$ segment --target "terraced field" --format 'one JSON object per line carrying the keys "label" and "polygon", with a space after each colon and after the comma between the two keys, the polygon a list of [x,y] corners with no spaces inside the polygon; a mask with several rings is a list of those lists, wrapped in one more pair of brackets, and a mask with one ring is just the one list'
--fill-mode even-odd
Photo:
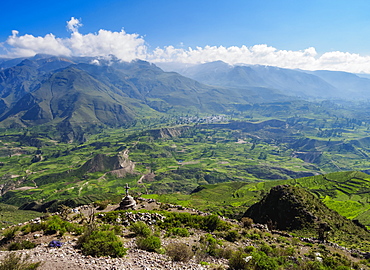
{"label": "terraced field", "polygon": [[148,196],[169,202],[204,209],[202,210],[214,211],[226,215],[241,215],[250,206],[256,202],[274,186],[287,184],[304,188],[315,194],[320,199],[330,208],[349,219],[357,219],[366,226],[370,226],[370,176],[364,173],[355,171],[353,172],[341,172],[295,179],[272,181],[267,181],[256,183],[244,183],[240,182],[228,183],[223,183],[212,185],[203,185],[195,192],[189,195],[179,195],[175,194],[169,195],[164,195]]}

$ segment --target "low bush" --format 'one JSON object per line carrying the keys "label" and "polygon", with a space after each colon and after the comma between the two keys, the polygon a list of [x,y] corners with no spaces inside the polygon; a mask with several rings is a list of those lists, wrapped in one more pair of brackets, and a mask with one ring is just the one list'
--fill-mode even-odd
{"label": "low bush", "polygon": [[253,233],[247,236],[247,237],[252,240],[260,240],[261,239],[261,235],[257,233]]}
{"label": "low bush", "polygon": [[175,236],[188,237],[190,235],[188,229],[184,228],[180,228],[176,227],[177,228],[172,228],[168,230],[165,236],[167,237],[171,236]]}
{"label": "low bush", "polygon": [[243,217],[241,220],[243,227],[248,229],[252,228],[253,223],[253,219],[247,217]]}
{"label": "low bush", "polygon": [[256,251],[256,248],[253,246],[246,246],[244,250],[245,252],[250,253]]}
{"label": "low bush", "polygon": [[241,251],[236,251],[231,257],[229,260],[229,266],[231,270],[237,270],[252,269],[249,265],[248,260],[245,259],[248,258],[249,258],[248,255]]}
{"label": "low bush", "polygon": [[3,233],[4,239],[8,241],[12,239],[14,239],[14,238],[16,234],[20,229],[20,227],[16,226],[14,227],[10,227],[4,230]]}
{"label": "low bush", "polygon": [[269,245],[265,243],[260,246],[260,251],[264,252],[267,255],[273,255],[274,250],[273,247],[272,247]]}
{"label": "low bush", "polygon": [[232,250],[234,249],[221,247],[216,249],[215,250],[215,256],[219,258],[230,259],[232,256],[234,251]]}
{"label": "low bush", "polygon": [[25,240],[21,242],[14,242],[9,245],[8,250],[10,251],[14,250],[31,249],[37,246],[36,245],[36,244],[32,242]]}
{"label": "low bush", "polygon": [[256,252],[252,253],[252,263],[255,265],[255,269],[258,270],[277,270],[279,267],[278,262],[275,260],[279,258],[268,256],[265,252],[259,251],[260,252]]}
{"label": "low bush", "polygon": [[160,213],[167,217],[163,221],[158,223],[161,228],[167,230],[174,227],[188,227],[198,229],[202,229],[207,231],[212,232],[216,230],[224,230],[229,229],[230,225],[226,222],[222,220],[216,215],[203,216],[194,214],[187,213],[169,212],[162,212]]}
{"label": "low bush", "polygon": [[139,221],[140,222],[133,223],[129,228],[129,230],[133,232],[137,236],[143,237],[147,237],[151,235],[152,233],[151,229],[150,228],[146,223]]}
{"label": "low bush", "polygon": [[231,230],[229,231],[225,234],[224,239],[230,242],[234,242],[241,238],[241,235],[235,230]]}
{"label": "low bush", "polygon": [[101,200],[103,201],[98,201],[93,204],[97,207],[97,210],[102,210],[106,209],[109,203],[111,203],[111,201],[109,200]]}
{"label": "low bush", "polygon": [[144,237],[139,237],[136,239],[136,243],[138,248],[141,249],[148,251],[156,251],[160,249],[161,247],[161,241],[159,237],[151,235],[152,236]]}
{"label": "low bush", "polygon": [[239,250],[234,253],[229,260],[229,263],[230,269],[235,270],[251,269],[258,270],[275,270],[279,269],[278,258],[269,256],[264,252],[261,251],[253,252],[249,255],[248,255],[242,251]]}
{"label": "low bush", "polygon": [[0,263],[0,270],[33,270],[37,269],[41,266],[41,262],[37,262],[33,263],[29,262],[29,256],[25,256],[19,255],[15,253],[8,253]]}
{"label": "low bush", "polygon": [[21,231],[25,234],[32,233],[38,231],[44,230],[46,226],[46,223],[44,222],[42,223],[35,223],[24,225],[21,229]]}
{"label": "low bush", "polygon": [[206,234],[203,236],[201,236],[199,241],[200,243],[200,248],[199,252],[202,253],[212,256],[216,256],[219,254],[220,250],[220,246],[222,246],[222,241],[216,239],[210,234]]}
{"label": "low bush", "polygon": [[166,248],[166,253],[173,261],[177,261],[186,262],[190,260],[194,255],[193,251],[192,251],[191,247],[190,247],[184,243],[170,243]]}
{"label": "low bush", "polygon": [[80,236],[83,232],[83,227],[74,223],[71,223],[67,221],[62,220],[59,216],[55,215],[51,217],[43,224],[43,227],[45,234],[49,235],[58,233],[62,235],[67,232],[72,232]]}
{"label": "low bush", "polygon": [[123,245],[119,238],[115,235],[113,231],[102,231],[91,229],[85,232],[78,240],[78,246],[81,247],[81,250],[84,255],[89,255],[97,257],[104,256],[118,257],[122,257],[126,254],[127,250]]}
{"label": "low bush", "polygon": [[209,215],[211,216],[206,216],[203,221],[203,229],[205,229],[207,231],[212,232],[216,230],[223,230],[227,228],[226,224],[227,223],[223,221],[216,215]]}

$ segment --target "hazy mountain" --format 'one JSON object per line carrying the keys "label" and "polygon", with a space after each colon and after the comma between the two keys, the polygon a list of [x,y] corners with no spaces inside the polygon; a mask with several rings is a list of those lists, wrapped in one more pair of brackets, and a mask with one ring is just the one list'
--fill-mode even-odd
{"label": "hazy mountain", "polygon": [[319,71],[307,72],[319,77],[332,85],[336,88],[341,92],[343,98],[352,99],[359,99],[361,100],[370,98],[370,78],[362,77],[358,75],[346,72],[334,71],[329,71],[321,70]]}
{"label": "hazy mountain", "polygon": [[220,61],[197,65],[173,65],[158,64],[166,70],[174,70],[185,76],[206,84],[225,87],[233,87],[242,89],[248,87],[261,87],[278,90],[280,94],[304,98],[315,99],[338,99],[361,100],[364,98],[370,98],[370,79],[353,74],[344,72],[328,71],[307,71],[287,69],[269,66],[253,65],[233,66]]}

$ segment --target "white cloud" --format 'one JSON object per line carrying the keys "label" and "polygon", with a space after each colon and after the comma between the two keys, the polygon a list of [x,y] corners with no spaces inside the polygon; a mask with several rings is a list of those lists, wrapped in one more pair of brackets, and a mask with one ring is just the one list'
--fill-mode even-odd
{"label": "white cloud", "polygon": [[82,34],[78,31],[82,25],[79,19],[72,17],[67,23],[67,28],[71,33],[69,38],[57,38],[52,34],[48,34],[43,37],[37,37],[27,34],[20,37],[18,31],[13,30],[12,35],[1,45],[8,53],[9,57],[33,56],[38,53],[72,56],[90,56],[109,57],[113,55],[124,61],[130,61],[138,58],[152,62],[174,62],[194,64],[221,60],[230,64],[255,64],[276,66],[286,68],[297,68],[311,70],[324,69],[345,71],[359,73],[370,73],[370,56],[362,56],[358,54],[337,51],[329,52],[319,55],[313,47],[297,51],[287,50],[282,50],[263,44],[251,46],[233,46],[229,47],[219,46],[210,46],[191,48],[169,46],[158,48],[149,53],[144,39],[137,34],[128,34],[122,29],[119,33],[106,30],[100,30],[96,33]]}
{"label": "white cloud", "polygon": [[83,26],[82,25],[81,21],[77,19],[73,17],[68,21],[67,22],[67,29],[71,31],[72,32],[77,32],[79,27]]}
{"label": "white cloud", "polygon": [[48,34],[43,37],[36,37],[29,35],[18,36],[18,31],[14,30],[13,29],[12,34],[7,40],[6,43],[11,46],[9,54],[10,57],[32,56],[38,53],[42,53],[54,55],[67,55],[67,56],[71,54],[71,52],[68,48],[64,46],[62,39],[56,37],[52,34]]}
{"label": "white cloud", "polygon": [[28,35],[18,36],[18,31],[13,30],[12,35],[6,41],[9,57],[26,57],[41,53],[54,55],[77,56],[94,56],[107,57],[110,55],[114,55],[120,59],[126,61],[130,61],[134,59],[146,57],[146,48],[144,39],[137,34],[127,34],[123,29],[119,32],[113,32],[105,30],[100,30],[96,33],[83,34],[79,33],[78,28],[82,26],[79,20],[73,17],[67,23],[67,27],[71,32],[70,38],[57,38],[52,34],[48,34],[43,37],[36,37],[32,35]]}
{"label": "white cloud", "polygon": [[315,70],[323,69],[330,70],[345,71],[357,73],[370,73],[370,56],[363,56],[356,54],[345,52],[328,52],[318,56],[315,48],[311,47],[304,50],[295,51],[289,50],[279,50],[265,44],[260,44],[249,47],[245,46],[238,47],[210,46],[184,49],[171,46],[155,49],[153,53],[146,58],[150,61],[157,62],[174,62],[195,64],[199,63],[203,63],[220,60],[230,64],[256,64],[282,67],[283,68]]}
{"label": "white cloud", "polygon": [[65,44],[72,50],[73,55],[80,56],[105,56],[114,55],[118,58],[124,61],[130,61],[139,58],[145,58],[146,52],[146,47],[144,44],[144,40],[136,34],[127,34],[123,29],[119,32],[113,32],[105,30],[99,30],[98,34],[88,34],[84,35],[76,31],[72,33],[71,38],[65,40]]}

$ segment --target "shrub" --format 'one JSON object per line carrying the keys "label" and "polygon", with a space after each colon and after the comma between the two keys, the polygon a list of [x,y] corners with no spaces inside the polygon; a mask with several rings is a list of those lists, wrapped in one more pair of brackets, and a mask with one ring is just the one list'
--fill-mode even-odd
{"label": "shrub", "polygon": [[277,262],[274,257],[267,256],[265,252],[259,251],[260,252],[256,252],[252,253],[252,258],[253,256],[252,262],[254,263],[255,267],[256,270],[275,270],[279,267]]}
{"label": "shrub", "polygon": [[254,252],[256,249],[254,246],[248,246],[246,247],[245,247],[244,251],[248,253]]}
{"label": "shrub", "polygon": [[236,241],[241,237],[239,233],[235,230],[231,230],[227,232],[224,238],[226,238],[224,239],[231,242],[235,242]]}
{"label": "shrub", "polygon": [[90,229],[83,235],[78,239],[78,244],[81,248],[83,255],[89,255],[98,257],[103,256],[119,257],[123,257],[126,253],[127,249],[123,245],[119,238],[111,231],[101,231]]}
{"label": "shrub", "polygon": [[231,258],[233,254],[233,250],[230,248],[226,248],[220,247],[215,250],[215,256],[219,258],[231,259],[229,258]]}
{"label": "shrub", "polygon": [[217,215],[210,215],[205,217],[203,222],[204,226],[204,229],[210,232],[212,232],[216,230],[216,229],[220,229],[223,227],[224,223]]}
{"label": "shrub", "polygon": [[261,239],[261,235],[257,233],[252,233],[254,234],[251,234],[247,237],[250,238],[252,240],[260,240]]}
{"label": "shrub", "polygon": [[113,230],[116,235],[118,235],[122,236],[123,234],[122,230],[122,226],[117,225],[113,227]]}
{"label": "shrub", "polygon": [[201,236],[200,241],[200,252],[203,253],[213,256],[217,256],[219,252],[219,248],[222,244],[222,242],[221,241],[216,239],[210,234],[206,234],[203,236]]}
{"label": "shrub", "polygon": [[29,256],[22,257],[22,255],[19,255],[15,253],[8,253],[0,263],[0,270],[33,270],[38,269],[39,266],[41,266],[41,262],[32,263],[28,262],[29,258]]}
{"label": "shrub", "polygon": [[35,223],[24,225],[21,229],[21,231],[25,234],[32,233],[38,231],[44,230],[46,227],[46,223],[42,222],[44,223]]}
{"label": "shrub", "polygon": [[197,229],[202,229],[207,231],[212,232],[216,230],[224,230],[229,228],[230,226],[228,223],[220,219],[217,215],[203,216],[187,213],[166,212],[163,213],[166,217],[165,221],[157,222],[161,229],[167,229],[175,227],[189,227]]}
{"label": "shrub", "polygon": [[237,270],[250,269],[249,265],[246,259],[248,256],[244,253],[241,251],[236,251],[231,257],[229,260],[229,265],[230,269],[235,270]]}
{"label": "shrub", "polygon": [[77,234],[78,235],[82,234],[83,230],[82,226],[62,220],[59,216],[55,215],[54,215],[46,221],[43,225],[44,232],[48,235],[55,234],[59,232],[60,236],[67,232],[73,232]]}
{"label": "shrub", "polygon": [[98,201],[93,204],[98,207],[97,210],[102,210],[106,209],[108,205],[111,201],[109,200],[105,200],[101,201]]}
{"label": "shrub", "polygon": [[294,256],[296,252],[296,251],[294,247],[287,247],[284,249],[280,249],[280,255],[283,256]]}
{"label": "shrub", "polygon": [[24,240],[26,241],[18,242],[14,242],[9,245],[8,249],[9,251],[16,250],[27,249],[31,249],[37,246],[36,245],[36,244],[32,242],[28,241]]}
{"label": "shrub", "polygon": [[5,240],[9,240],[14,239],[14,238],[16,234],[20,229],[21,228],[16,226],[14,227],[10,227],[4,230],[3,235],[5,239]]}
{"label": "shrub", "polygon": [[166,236],[171,236],[171,235],[184,237],[188,237],[189,235],[189,231],[185,228],[181,228],[175,227],[177,228],[172,228],[167,231]]}
{"label": "shrub", "polygon": [[139,221],[140,222],[133,223],[129,228],[129,230],[135,233],[135,235],[143,237],[147,237],[151,235],[152,233],[152,232],[149,226],[143,222]]}
{"label": "shrub", "polygon": [[253,219],[252,219],[248,217],[243,217],[241,220],[243,227],[248,229],[252,228],[253,223]]}
{"label": "shrub", "polygon": [[179,261],[186,262],[190,260],[193,256],[194,254],[191,248],[184,243],[170,243],[166,248],[166,252],[169,257],[174,261]]}
{"label": "shrub", "polygon": [[273,253],[273,248],[267,244],[265,242],[264,244],[260,246],[260,251],[264,252],[266,255],[272,255]]}
{"label": "shrub", "polygon": [[161,248],[161,242],[160,238],[152,235],[151,236],[145,237],[139,237],[136,239],[136,243],[138,248],[141,249],[148,251],[156,251]]}

